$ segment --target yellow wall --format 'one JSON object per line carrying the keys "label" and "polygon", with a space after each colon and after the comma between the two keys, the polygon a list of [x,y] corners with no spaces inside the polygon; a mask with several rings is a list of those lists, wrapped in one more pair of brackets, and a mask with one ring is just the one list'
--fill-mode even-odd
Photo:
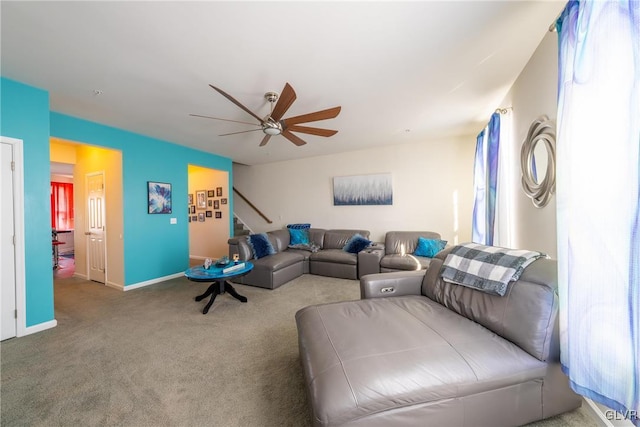
{"label": "yellow wall", "polygon": [[50,161],[55,162],[72,164],[76,164],[76,150],[77,144],[57,138],[50,138]]}
{"label": "yellow wall", "polygon": [[[207,197],[207,202],[217,200],[220,204],[220,209],[215,209],[207,205],[206,209],[200,210],[196,209],[195,213],[190,213],[190,217],[208,211],[212,211],[212,217],[206,217],[204,222],[195,221],[189,222],[189,252],[191,258],[201,259],[208,258],[216,259],[228,254],[229,224],[229,204],[223,204],[219,201],[223,198],[229,200],[228,187],[228,172],[188,165],[188,191],[193,197],[195,201],[197,191],[214,191],[214,197]],[[216,187],[222,187],[224,195],[220,196],[215,195]],[[222,218],[215,218],[215,211],[221,212]],[[185,210],[188,203],[185,203]]]}

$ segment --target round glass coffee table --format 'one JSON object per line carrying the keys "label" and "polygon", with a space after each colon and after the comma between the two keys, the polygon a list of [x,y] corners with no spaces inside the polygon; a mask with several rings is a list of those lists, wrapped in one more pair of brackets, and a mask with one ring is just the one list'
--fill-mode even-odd
{"label": "round glass coffee table", "polygon": [[212,296],[203,309],[203,314],[207,314],[215,299],[219,295],[227,292],[233,297],[244,303],[247,302],[247,298],[237,293],[235,289],[228,280],[248,274],[254,267],[252,263],[246,261],[237,265],[232,263],[223,268],[213,265],[206,269],[201,265],[189,268],[184,273],[188,280],[198,282],[213,282],[203,294],[195,297],[195,301],[200,301],[208,296]]}

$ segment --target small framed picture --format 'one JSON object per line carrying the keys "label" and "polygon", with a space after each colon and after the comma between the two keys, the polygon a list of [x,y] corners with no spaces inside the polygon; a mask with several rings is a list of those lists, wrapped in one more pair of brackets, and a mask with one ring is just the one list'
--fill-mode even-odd
{"label": "small framed picture", "polygon": [[198,221],[197,220],[197,216],[196,215],[192,215],[191,217],[191,221],[194,222]]}
{"label": "small framed picture", "polygon": [[213,205],[213,201],[214,200],[211,199],[207,200],[207,203],[208,207],[212,207]]}
{"label": "small framed picture", "polygon": [[205,213],[203,212],[199,212],[197,216],[198,216],[198,222],[204,222],[205,220]]}
{"label": "small framed picture", "polygon": [[194,198],[193,194],[188,194],[188,204],[191,205],[194,203],[194,201],[193,203]]}
{"label": "small framed picture", "polygon": [[196,208],[199,209],[206,209],[206,191],[204,190],[199,190],[201,191],[196,191]]}
{"label": "small framed picture", "polygon": [[214,190],[208,190],[207,193],[207,197],[211,198],[214,197]]}
{"label": "small framed picture", "polygon": [[148,189],[148,214],[172,214],[172,187],[170,183],[166,183],[147,181]]}
{"label": "small framed picture", "polygon": [[216,190],[216,195],[217,197],[221,197],[223,195],[222,190],[223,192],[222,187],[217,187]]}
{"label": "small framed picture", "polygon": [[189,224],[191,222],[191,218],[189,215],[188,220]]}
{"label": "small framed picture", "polygon": [[222,218],[222,212],[220,211],[216,211],[215,214],[215,218],[218,219]]}
{"label": "small framed picture", "polygon": [[221,204],[224,205],[228,204],[227,203],[227,198],[222,198],[221,200]]}
{"label": "small framed picture", "polygon": [[213,208],[216,209],[220,209],[220,201],[216,199],[217,200],[214,200],[213,204]]}
{"label": "small framed picture", "polygon": [[213,217],[212,216],[212,211],[208,210],[205,213],[207,218]]}
{"label": "small framed picture", "polygon": [[190,213],[193,214],[196,212],[196,207],[195,205],[191,205],[190,208]]}

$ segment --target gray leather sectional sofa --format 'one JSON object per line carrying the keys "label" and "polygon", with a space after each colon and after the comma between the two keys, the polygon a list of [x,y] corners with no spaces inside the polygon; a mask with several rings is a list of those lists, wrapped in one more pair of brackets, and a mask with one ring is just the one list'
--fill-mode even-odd
{"label": "gray leather sectional sofa", "polygon": [[356,233],[368,239],[370,234],[368,230],[346,229],[329,230],[314,228],[309,228],[309,239],[320,248],[316,253],[306,250],[289,248],[290,236],[288,229],[275,230],[266,233],[276,253],[255,260],[254,254],[245,236],[228,239],[230,259],[235,254],[239,255],[240,260],[251,261],[254,265],[254,269],[247,275],[234,279],[234,282],[271,289],[274,289],[305,273],[349,279],[357,279],[366,274],[379,272],[379,258],[382,253],[366,251],[356,254],[345,252],[343,248],[349,239]]}
{"label": "gray leather sectional sofa", "polygon": [[317,426],[505,426],[522,425],[580,407],[581,398],[571,391],[559,364],[557,271],[555,261],[541,258],[528,266],[517,281],[509,283],[505,297],[495,296],[473,289],[444,282],[440,276],[440,270],[449,249],[445,249],[434,258],[426,270],[367,275],[361,279],[361,300],[310,306],[296,312],[300,355],[313,412],[313,424]]}

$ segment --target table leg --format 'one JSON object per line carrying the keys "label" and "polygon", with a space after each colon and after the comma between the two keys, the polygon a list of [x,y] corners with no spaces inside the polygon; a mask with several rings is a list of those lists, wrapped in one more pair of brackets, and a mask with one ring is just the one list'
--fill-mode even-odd
{"label": "table leg", "polygon": [[247,298],[237,293],[234,287],[227,281],[225,281],[224,285],[224,289],[232,296],[242,302],[245,303],[247,302]]}
{"label": "table leg", "polygon": [[205,306],[203,310],[203,314],[207,314],[210,308],[214,302],[218,294],[219,296],[220,292],[218,287],[217,286],[213,291],[211,295],[211,297],[209,301]]}
{"label": "table leg", "polygon": [[[202,300],[213,293],[214,289],[216,289],[217,281],[216,283],[212,283],[203,294],[200,295],[195,297],[195,301],[199,301],[198,302]],[[218,290],[219,292],[219,287]]]}

